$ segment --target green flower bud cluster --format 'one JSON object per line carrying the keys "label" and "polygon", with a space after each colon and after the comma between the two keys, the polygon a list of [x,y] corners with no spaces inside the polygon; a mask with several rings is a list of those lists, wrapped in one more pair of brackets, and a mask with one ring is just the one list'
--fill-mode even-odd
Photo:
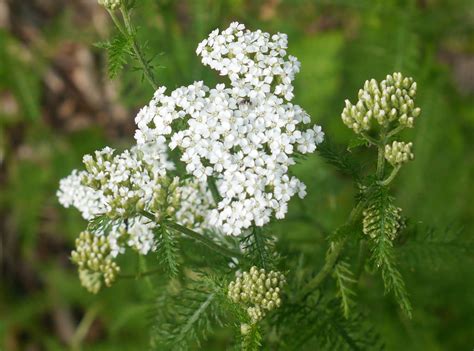
{"label": "green flower bud cluster", "polygon": [[127,218],[140,211],[146,209],[152,211],[151,205],[160,206],[160,201],[170,202],[166,199],[160,199],[163,195],[162,186],[168,187],[170,182],[175,185],[176,181],[171,181],[166,178],[166,169],[162,167],[151,159],[145,157],[142,151],[137,148],[127,150],[120,154],[115,154],[113,149],[107,147],[102,150],[95,152],[94,156],[86,155],[83,160],[86,170],[82,177],[82,184],[96,190],[101,202],[106,204],[107,215],[112,218]]}
{"label": "green flower bud cluster", "polygon": [[180,206],[181,194],[179,186],[180,186],[180,182],[178,177],[175,177],[172,179],[168,177],[161,177],[158,182],[160,186],[156,189],[151,207],[151,212],[156,213],[159,218],[157,218],[158,221],[167,217],[175,217],[175,215]]}
{"label": "green flower bud cluster", "polygon": [[113,10],[117,9],[121,6],[122,2],[121,0],[98,0],[99,5],[100,5],[106,8],[106,9]]}
{"label": "green flower bud cluster", "polygon": [[390,145],[385,145],[385,159],[393,166],[400,165],[414,158],[414,155],[411,150],[413,143],[409,142],[409,143],[395,141]]}
{"label": "green flower bud cluster", "polygon": [[254,266],[249,272],[245,272],[234,281],[229,284],[228,289],[228,297],[235,303],[239,303],[245,306],[252,323],[256,323],[262,319],[267,312],[279,307],[281,304],[281,290],[285,283],[285,278],[283,274],[279,272],[273,271],[268,272],[264,269],[259,269]]}
{"label": "green flower bud cluster", "polygon": [[381,126],[387,129],[398,127],[413,127],[414,119],[419,116],[421,112],[420,108],[414,106],[414,102],[417,86],[413,79],[409,77],[403,77],[401,73],[395,73],[388,75],[380,84],[374,79],[365,82],[364,88],[359,90],[358,97],[358,102],[354,105],[348,100],[344,101],[346,105],[342,113],[342,121],[357,134],[369,131],[375,126],[374,120]]}
{"label": "green flower bud cluster", "polygon": [[[363,233],[370,236],[371,238],[375,238],[380,231],[381,215],[381,211],[380,207],[373,204],[363,211]],[[401,227],[401,208],[389,204],[388,208],[384,212],[384,233],[388,235],[391,240],[395,239],[395,238]]]}
{"label": "green flower bud cluster", "polygon": [[87,231],[83,231],[76,240],[76,249],[71,254],[72,261],[78,266],[81,283],[86,289],[93,293],[97,293],[100,289],[103,281],[107,287],[111,286],[120,270],[119,266],[114,262],[110,254],[110,246],[106,236],[97,236]]}

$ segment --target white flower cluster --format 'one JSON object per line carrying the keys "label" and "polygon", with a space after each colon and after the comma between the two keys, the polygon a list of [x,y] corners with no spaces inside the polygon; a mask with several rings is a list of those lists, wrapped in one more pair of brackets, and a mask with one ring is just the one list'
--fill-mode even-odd
{"label": "white flower cluster", "polygon": [[264,269],[259,269],[253,265],[249,272],[245,272],[234,281],[229,284],[228,289],[228,297],[235,303],[239,303],[244,305],[252,323],[256,323],[264,317],[267,311],[280,307],[281,303],[281,290],[285,284],[286,280],[283,274],[279,272],[273,271],[268,272]]}
{"label": "white flower cluster", "polygon": [[57,192],[57,196],[59,201],[65,208],[74,207],[80,211],[83,218],[89,220],[100,214],[106,213],[110,207],[107,204],[101,192],[82,184],[82,180],[87,172],[83,171],[74,170],[71,174],[60,181],[59,189]]}
{"label": "white flower cluster", "polygon": [[179,183],[177,178],[170,179],[164,175],[174,167],[166,158],[163,144],[152,146],[144,144],[117,155],[109,147],[95,153],[95,159],[90,156],[84,157],[88,171],[74,171],[60,182],[60,187],[57,193],[60,203],[66,207],[75,206],[88,221],[107,214],[107,217],[127,219],[127,224],[122,220],[112,220],[103,229],[94,231],[96,235],[107,237],[112,257],[125,252],[126,245],[144,255],[156,249],[154,230],[157,224],[138,213],[136,209],[144,209],[160,217],[160,212],[191,228],[207,227],[209,223],[209,211],[212,204],[212,196],[204,187],[194,181],[189,180]]}
{"label": "white flower cluster", "polygon": [[260,30],[250,31],[242,24],[235,22],[221,32],[217,29],[212,32],[207,39],[203,40],[198,46],[196,53],[202,57],[202,63],[217,71],[222,75],[228,76],[232,87],[236,88],[242,98],[247,97],[253,100],[265,99],[268,93],[283,97],[287,100],[293,99],[293,87],[292,82],[300,69],[300,64],[295,57],[290,55],[286,60],[288,41],[287,35],[282,33],[271,35]]}
{"label": "white flower cluster", "polygon": [[174,90],[169,96],[165,94],[165,88],[158,89],[151,102],[140,111],[135,119],[138,128],[135,135],[138,144],[160,142],[167,136],[171,150],[177,147],[182,151],[181,160],[186,163],[186,170],[203,184],[210,175],[215,179],[222,200],[211,214],[211,225],[222,229],[224,233],[238,235],[245,229],[253,225],[262,226],[270,221],[273,214],[278,218],[283,218],[287,211],[287,203],[293,195],[297,194],[302,198],[305,194],[305,185],[295,177],[288,176],[288,167],[294,164],[293,153],[312,153],[323,139],[324,134],[319,126],[307,127],[311,120],[302,108],[289,102],[293,95],[291,83],[299,66],[294,58],[285,62],[287,39],[281,34],[271,37],[268,33],[244,31],[242,25],[234,23],[219,35],[216,30],[198,47],[203,63],[230,77],[231,87],[220,84],[211,89],[200,82]]}
{"label": "white flower cluster", "polygon": [[117,9],[121,6],[122,2],[122,0],[98,0],[98,4],[106,8],[106,9],[113,10]]}
{"label": "white flower cluster", "polygon": [[387,76],[380,84],[374,79],[365,82],[364,88],[359,90],[358,97],[358,102],[354,105],[348,100],[344,101],[346,105],[342,113],[342,121],[357,134],[371,130],[374,126],[374,121],[385,128],[394,127],[413,127],[414,119],[420,115],[421,109],[414,106],[414,100],[416,95],[417,85],[411,77],[403,77],[401,73],[395,73]]}
{"label": "white flower cluster", "polygon": [[395,141],[390,145],[385,145],[385,158],[392,166],[400,165],[413,159],[414,155],[411,150],[412,150],[413,143],[411,142],[408,143]]}
{"label": "white flower cluster", "polygon": [[144,154],[137,148],[126,150],[120,154],[115,154],[113,149],[107,147],[99,151],[96,151],[94,157],[90,155],[85,155],[83,161],[87,170],[82,180],[83,184],[100,192],[104,198],[104,201],[108,206],[107,216],[127,218],[138,209],[143,209],[148,208],[153,205],[156,199],[155,196],[161,188],[161,181],[166,175],[166,169],[155,165],[144,160]]}

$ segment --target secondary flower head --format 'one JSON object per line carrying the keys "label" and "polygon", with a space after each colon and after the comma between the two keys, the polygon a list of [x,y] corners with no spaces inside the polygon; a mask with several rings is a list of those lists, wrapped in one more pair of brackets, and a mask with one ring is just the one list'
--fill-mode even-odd
{"label": "secondary flower head", "polygon": [[80,279],[83,286],[93,293],[97,293],[100,289],[103,283],[109,287],[114,281],[117,274],[120,270],[119,266],[113,261],[109,244],[107,240],[103,235],[99,237],[87,231],[81,233],[76,241],[76,248],[71,254],[72,261],[78,266]]}
{"label": "secondary flower head", "polygon": [[99,5],[103,6],[104,7],[109,10],[113,10],[117,9],[121,6],[122,2],[122,0],[98,0]]}
{"label": "secondary flower head", "polygon": [[191,179],[181,181],[176,177],[169,176],[168,172],[172,171],[173,167],[162,153],[163,148],[144,144],[118,154],[108,147],[96,152],[94,157],[86,155],[85,160],[87,170],[81,171],[74,170],[71,175],[61,180],[58,194],[59,202],[66,207],[75,206],[87,221],[91,221],[93,234],[107,239],[112,258],[122,253],[129,247],[143,255],[156,250],[155,229],[160,225],[140,214],[143,209],[155,215],[157,220],[168,218],[193,229],[210,228],[210,210],[213,204],[210,192],[202,185]]}
{"label": "secondary flower head", "polygon": [[395,141],[390,145],[386,145],[385,150],[385,158],[391,165],[395,166],[400,165],[413,159],[414,155],[411,150],[413,145],[411,142],[407,143]]}
{"label": "secondary flower head", "polygon": [[391,75],[387,75],[386,79],[379,83],[374,79],[365,82],[364,88],[359,90],[357,103],[353,104],[348,100],[344,101],[346,105],[342,113],[342,121],[357,134],[370,131],[377,125],[381,126],[388,130],[397,127],[405,127],[412,128],[415,120],[421,113],[420,108],[416,107],[414,101],[416,94],[417,86],[412,77],[403,77],[401,73],[394,73]]}
{"label": "secondary flower head", "polygon": [[256,323],[264,317],[267,312],[279,307],[281,304],[281,290],[285,284],[285,278],[282,273],[273,271],[268,272],[263,269],[259,269],[254,266],[249,272],[245,272],[234,281],[229,284],[228,291],[229,298],[235,303],[242,304],[246,309],[252,323]]}
{"label": "secondary flower head", "polygon": [[200,44],[197,51],[202,57],[202,62],[230,78],[230,87],[222,83],[211,89],[200,82],[176,89],[166,96],[164,88],[159,88],[150,103],[141,110],[135,119],[138,128],[135,135],[138,144],[160,142],[166,137],[171,149],[179,148],[182,160],[186,165],[186,171],[203,184],[211,176],[216,180],[218,191],[222,199],[211,215],[211,225],[221,228],[225,233],[237,235],[252,225],[262,226],[270,221],[271,217],[283,218],[287,211],[287,203],[296,193],[302,198],[305,194],[305,184],[288,174],[289,167],[295,163],[293,155],[313,152],[324,136],[320,126],[310,126],[311,119],[302,108],[289,102],[292,97],[292,81],[300,66],[294,57],[286,59],[287,35],[280,34],[272,36],[268,33],[247,31],[241,24],[234,23],[221,33],[216,30]]}

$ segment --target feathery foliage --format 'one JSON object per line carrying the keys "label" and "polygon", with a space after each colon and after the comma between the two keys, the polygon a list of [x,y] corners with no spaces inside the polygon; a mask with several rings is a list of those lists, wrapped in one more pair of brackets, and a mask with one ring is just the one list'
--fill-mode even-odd
{"label": "feathery foliage", "polygon": [[265,269],[274,269],[279,257],[274,250],[275,244],[275,238],[272,237],[259,227],[253,227],[250,233],[242,237],[241,244],[246,255],[251,260],[252,264]]}
{"label": "feathery foliage", "polygon": [[339,303],[337,300],[331,299],[321,295],[313,300],[307,300],[302,304],[294,305],[290,304],[286,304],[278,314],[277,319],[277,329],[280,334],[280,338],[284,343],[281,349],[288,350],[314,350],[316,345],[318,350],[382,350],[384,347],[379,335],[372,326],[368,324],[366,316],[361,313],[354,311],[347,319],[342,315],[338,307]]}
{"label": "feathery foliage", "polygon": [[355,161],[349,153],[345,151],[341,148],[334,144],[329,137],[325,137],[324,142],[318,147],[318,151],[319,155],[325,159],[328,163],[336,167],[340,171],[344,174],[352,177],[355,181],[359,181],[361,178],[361,165]]}
{"label": "feathery foliage", "polygon": [[179,250],[177,244],[175,235],[173,231],[168,229],[164,224],[160,226],[156,227],[155,232],[157,239],[157,253],[159,261],[162,263],[167,271],[172,277],[177,275],[179,271]]}
{"label": "feathery foliage", "polygon": [[198,274],[198,280],[194,280],[179,288],[178,292],[165,292],[161,291],[157,297],[154,309],[154,326],[152,332],[152,344],[155,350],[187,350],[194,345],[200,345],[201,340],[205,340],[208,335],[216,325],[221,325],[222,314],[223,310],[219,303],[222,301],[222,288],[209,278]]}
{"label": "feathery foliage", "polygon": [[[398,211],[394,210],[393,199],[389,194],[386,188],[382,186],[378,186],[373,191],[370,197],[370,206],[367,210],[371,212],[370,217],[370,222],[367,226],[367,234],[370,236],[369,243],[371,254],[371,261],[375,268],[381,271],[382,276],[386,292],[393,291],[396,299],[403,311],[410,317],[412,309],[408,296],[403,278],[397,267],[396,258],[393,246],[393,238],[397,234],[399,217]],[[366,214],[365,219],[368,219]]]}
{"label": "feathery foliage", "polygon": [[345,318],[349,318],[351,308],[355,303],[353,299],[356,294],[351,286],[357,283],[351,270],[350,269],[349,263],[341,259],[334,267],[333,276],[336,282],[337,290],[337,295],[340,300],[340,306],[342,311]]}
{"label": "feathery foliage", "polygon": [[110,41],[101,42],[96,44],[97,47],[106,50],[107,54],[107,65],[109,77],[113,79],[117,76],[127,63],[131,53],[131,42],[129,37],[121,33],[117,33]]}

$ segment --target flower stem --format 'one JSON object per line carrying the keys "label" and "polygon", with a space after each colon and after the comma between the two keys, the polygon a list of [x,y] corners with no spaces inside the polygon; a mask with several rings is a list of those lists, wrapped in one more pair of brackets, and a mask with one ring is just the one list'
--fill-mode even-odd
{"label": "flower stem", "polygon": [[381,133],[381,135],[380,142],[378,146],[378,153],[377,164],[376,177],[381,180],[384,174],[385,159],[385,155],[386,136],[386,132],[384,129]]}
{"label": "flower stem", "polygon": [[[340,241],[335,243],[330,248],[328,254],[326,257],[325,264],[315,277],[311,279],[303,290],[301,295],[304,296],[317,288],[325,279],[331,272],[339,257],[344,247],[347,239],[345,238]],[[357,205],[351,212],[345,226],[352,226],[361,216],[367,200],[361,200]]]}
{"label": "flower stem", "polygon": [[163,269],[155,269],[151,270],[142,272],[138,272],[134,274],[119,274],[118,277],[122,279],[138,279],[144,277],[150,276],[163,271]]}
{"label": "flower stem", "polygon": [[391,183],[396,176],[401,167],[402,166],[398,165],[397,166],[393,168],[391,174],[384,180],[379,182],[380,185],[386,186]]}
{"label": "flower stem", "polygon": [[[223,247],[216,243],[211,239],[186,227],[179,224],[175,222],[168,220],[164,220],[161,224],[173,229],[181,233],[198,241],[205,245],[209,248],[218,253],[224,256],[231,258],[243,258],[243,255],[239,252]],[[157,220],[156,216],[151,213],[146,211],[142,211],[141,214],[145,217],[155,222]]]}
{"label": "flower stem", "polygon": [[212,240],[203,235],[196,232],[190,229],[175,222],[170,221],[166,220],[164,224],[168,227],[176,230],[183,234],[201,242],[201,243],[205,245],[209,248],[222,255],[231,258],[242,258],[243,256],[239,253],[221,246],[217,244]]}
{"label": "flower stem", "polygon": [[222,200],[222,197],[220,195],[216,185],[215,178],[210,176],[208,177],[207,178],[207,183],[210,190],[213,198],[216,205]]}
{"label": "flower stem", "polygon": [[387,139],[388,139],[397,134],[404,129],[405,129],[405,125],[400,125],[394,129],[387,134]]}
{"label": "flower stem", "polygon": [[113,11],[108,11],[115,25],[122,34],[131,41],[132,48],[135,56],[143,71],[144,75],[154,89],[154,90],[158,89],[158,85],[148,63],[147,62],[136,39],[135,30],[131,22],[130,15],[130,11],[123,7],[120,10],[122,15],[125,28],[115,15]]}

